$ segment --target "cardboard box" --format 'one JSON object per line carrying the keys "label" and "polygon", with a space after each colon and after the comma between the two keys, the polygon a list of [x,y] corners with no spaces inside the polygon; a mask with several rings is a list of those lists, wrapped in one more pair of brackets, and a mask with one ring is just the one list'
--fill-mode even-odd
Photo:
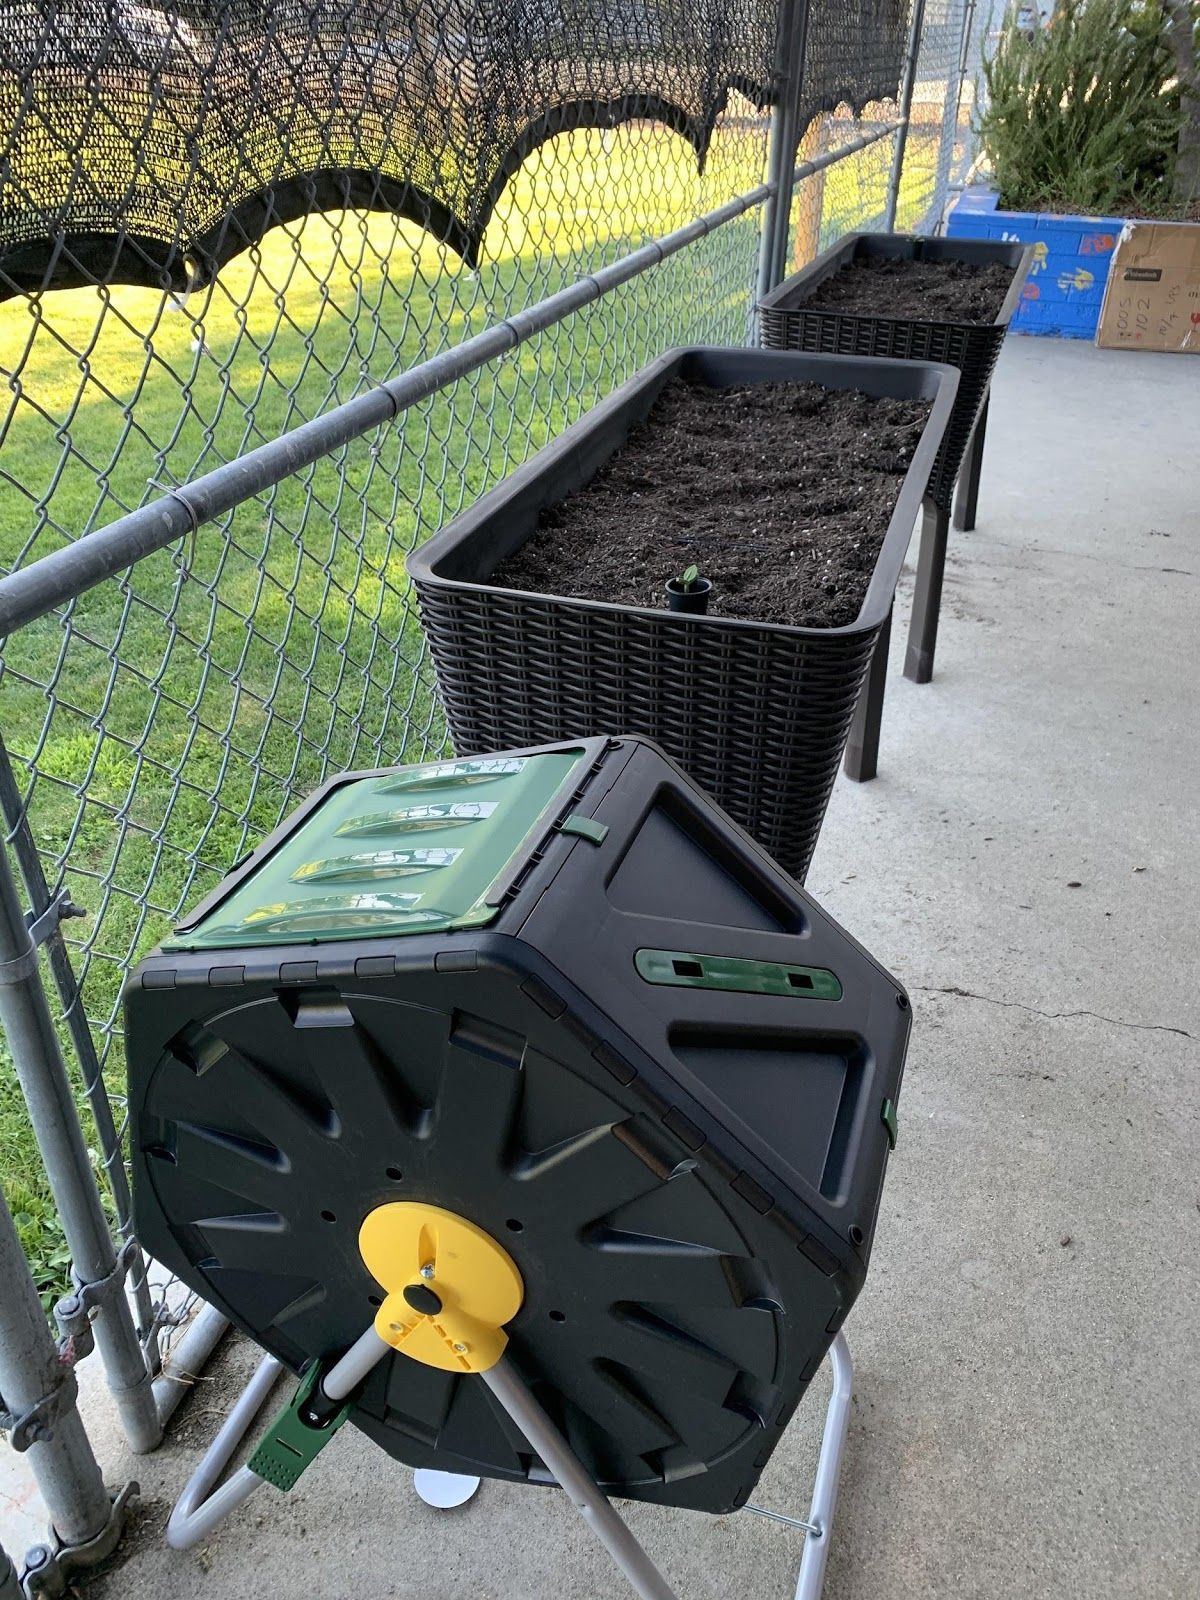
{"label": "cardboard box", "polygon": [[1123,230],[1111,260],[1107,288],[1097,334],[1098,346],[1200,354],[1200,224],[1129,222]]}

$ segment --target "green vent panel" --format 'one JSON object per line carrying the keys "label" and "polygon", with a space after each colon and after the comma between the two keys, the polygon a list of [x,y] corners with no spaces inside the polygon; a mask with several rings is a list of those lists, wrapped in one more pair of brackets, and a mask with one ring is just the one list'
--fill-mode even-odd
{"label": "green vent panel", "polygon": [[[521,757],[451,761],[335,785],[321,804],[193,928],[178,931],[164,950],[196,950],[422,933],[483,926],[497,914],[487,893],[546,813],[567,801],[565,790],[585,754],[578,748]],[[415,796],[413,804],[396,803],[399,796]]]}
{"label": "green vent panel", "polygon": [[836,1001],[842,997],[842,984],[833,972],[824,968],[784,965],[771,962],[668,950],[642,949],[635,954],[636,970],[645,981],[655,984]]}

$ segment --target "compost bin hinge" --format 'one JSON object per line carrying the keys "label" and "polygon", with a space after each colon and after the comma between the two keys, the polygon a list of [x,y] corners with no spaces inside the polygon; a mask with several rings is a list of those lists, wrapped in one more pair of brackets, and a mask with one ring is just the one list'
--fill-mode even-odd
{"label": "compost bin hinge", "polygon": [[248,1462],[249,1470],[284,1492],[289,1491],[347,1418],[354,1400],[330,1401],[321,1391],[321,1381],[330,1369],[330,1363],[314,1363],[304,1374],[290,1402],[274,1423]]}
{"label": "compost bin hinge", "polygon": [[88,915],[87,911],[73,902],[68,888],[61,888],[42,912],[26,914],[26,922],[31,942],[30,948],[8,962],[0,963],[0,986],[15,986],[24,982],[37,968],[39,947],[49,939],[63,920]]}
{"label": "compost bin hinge", "polygon": [[55,1305],[54,1314],[60,1335],[60,1351],[78,1361],[90,1353],[94,1346],[90,1314],[99,1307],[115,1292],[123,1292],[124,1280],[136,1259],[138,1248],[136,1240],[129,1238],[117,1250],[113,1268],[104,1277],[85,1283],[72,1273],[74,1287],[71,1293],[61,1298]]}

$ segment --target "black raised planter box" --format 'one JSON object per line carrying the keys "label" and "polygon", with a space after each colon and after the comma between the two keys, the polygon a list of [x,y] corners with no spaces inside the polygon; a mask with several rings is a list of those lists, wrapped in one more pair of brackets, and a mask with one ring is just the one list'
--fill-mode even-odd
{"label": "black raised planter box", "polygon": [[[953,411],[927,485],[928,511],[922,537],[921,560],[905,672],[919,682],[929,681],[932,672],[948,524],[955,487],[969,444],[971,448],[966,477],[955,511],[955,526],[973,529],[986,428],[987,397],[991,378],[1008,325],[1018,306],[1033,253],[1031,246],[1000,241],[929,238],[896,234],[850,233],[758,303],[760,340],[763,348],[946,363],[962,373]],[[991,324],[868,315],[806,305],[818,286],[854,260],[868,257],[1008,266],[1013,277],[1001,307]]]}
{"label": "black raised planter box", "polygon": [[[930,473],[951,413],[958,374],[947,366],[732,349],[691,348],[670,352],[638,374],[408,558],[454,744],[460,754],[604,733],[638,733],[656,740],[795,877],[806,873],[877,636],[889,618],[894,590]],[[587,482],[647,415],[663,387],[674,378],[717,388],[763,383],[808,382],[880,396],[929,399],[931,414],[902,487],[859,614],[852,624],[830,629],[790,626],[528,593],[494,587],[489,576],[536,530],[539,513]]]}
{"label": "black raised planter box", "polygon": [[[849,234],[759,303],[760,335],[763,348],[937,362],[955,366],[962,374],[954,407],[928,486],[929,498],[948,506],[1009,322],[1018,305],[1031,253],[1022,243],[939,239],[890,234]],[[994,321],[986,324],[863,315],[805,305],[819,285],[855,260],[871,257],[1012,267],[1012,284]]]}

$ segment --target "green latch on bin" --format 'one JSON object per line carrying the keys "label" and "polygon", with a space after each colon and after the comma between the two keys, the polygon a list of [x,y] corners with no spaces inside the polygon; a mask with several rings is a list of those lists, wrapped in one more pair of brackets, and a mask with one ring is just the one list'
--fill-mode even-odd
{"label": "green latch on bin", "polygon": [[603,844],[609,832],[608,826],[593,819],[573,812],[559,824],[558,830],[561,834],[577,836],[598,846]]}
{"label": "green latch on bin", "polygon": [[898,1136],[898,1119],[895,1105],[891,1098],[886,1098],[883,1103],[881,1109],[881,1118],[886,1130],[890,1149],[895,1150]]}
{"label": "green latch on bin", "polygon": [[835,973],[825,968],[786,965],[765,961],[670,950],[640,949],[635,954],[635,968],[644,981],[654,984],[834,1001],[842,998],[842,986]]}
{"label": "green latch on bin", "polygon": [[350,1400],[321,1420],[312,1420],[316,1415],[314,1403],[325,1368],[319,1363],[314,1363],[304,1374],[291,1401],[275,1422],[248,1462],[249,1469],[281,1491],[291,1490],[303,1473],[345,1421],[352,1407]]}

